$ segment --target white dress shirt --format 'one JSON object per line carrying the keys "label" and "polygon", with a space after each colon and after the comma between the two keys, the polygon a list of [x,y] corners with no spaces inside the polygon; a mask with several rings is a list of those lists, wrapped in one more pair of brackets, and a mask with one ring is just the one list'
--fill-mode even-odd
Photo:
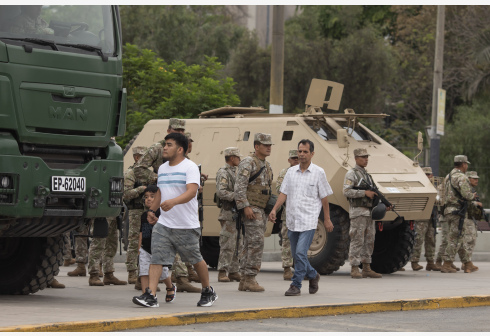
{"label": "white dress shirt", "polygon": [[317,228],[318,221],[322,206],[322,199],[334,193],[333,192],[326,178],[326,174],[322,168],[312,163],[303,173],[298,165],[291,167],[287,172],[281,187],[280,192],[287,195],[286,204],[286,224],[289,230],[297,232],[301,232]]}

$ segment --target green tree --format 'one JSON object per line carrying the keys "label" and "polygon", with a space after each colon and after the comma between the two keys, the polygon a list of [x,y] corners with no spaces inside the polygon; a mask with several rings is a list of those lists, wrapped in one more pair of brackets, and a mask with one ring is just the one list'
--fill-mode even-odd
{"label": "green tree", "polygon": [[223,78],[222,73],[223,66],[213,57],[206,57],[202,65],[197,64],[188,66],[183,61],[175,61],[168,63],[156,56],[153,51],[146,49],[139,49],[136,45],[125,44],[123,62],[124,70],[124,85],[127,89],[128,95],[127,127],[125,136],[117,140],[121,146],[125,146],[143,127],[146,122],[152,119],[160,119],[173,117],[182,118],[195,118],[200,112],[228,105],[238,105],[240,101],[233,88],[235,84],[231,78]]}

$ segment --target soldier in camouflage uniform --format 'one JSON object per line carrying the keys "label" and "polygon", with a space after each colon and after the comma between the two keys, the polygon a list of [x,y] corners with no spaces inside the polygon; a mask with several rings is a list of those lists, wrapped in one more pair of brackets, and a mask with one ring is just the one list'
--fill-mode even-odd
{"label": "soldier in camouflage uniform", "polygon": [[[83,237],[75,236],[75,254],[76,258],[77,266],[74,270],[67,273],[68,276],[86,276],[86,266],[88,255],[88,241],[87,237]],[[89,235],[88,226],[79,234],[84,235]]]}
{"label": "soldier in camouflage uniform", "polygon": [[[432,217],[428,220],[421,220],[415,221],[415,230],[416,234],[415,243],[413,250],[411,261],[412,270],[417,271],[423,269],[423,266],[418,264],[420,257],[421,253],[422,245],[424,245],[425,255],[427,262],[426,270],[429,271],[433,270],[435,271],[439,271],[442,269],[434,263],[435,247],[436,240],[435,237],[435,230],[432,224]],[[424,167],[423,171],[430,180],[433,176],[431,167]],[[423,244],[425,239],[425,245]]]}
{"label": "soldier in camouflage uniform", "polygon": [[[458,201],[463,201],[470,202],[474,200],[475,194],[471,192],[471,187],[468,178],[465,174],[470,163],[465,155],[458,155],[454,157],[454,167],[445,182],[445,190],[446,200],[444,214],[448,223],[449,227],[448,244],[446,250],[446,254],[444,258],[444,264],[442,265],[441,272],[446,273],[452,273],[457,272],[451,266],[457,252],[461,246],[465,234],[468,226],[474,224],[468,218],[466,212],[461,234],[458,229],[460,217],[455,213],[461,209],[461,205]],[[470,260],[462,260],[465,267],[474,268]]]}
{"label": "soldier in camouflage uniform", "polygon": [[[368,190],[355,190],[362,178],[366,183],[370,184],[374,183],[365,169],[368,163],[368,154],[366,149],[362,148],[354,149],[356,165],[346,173],[343,188],[343,194],[349,201],[350,206],[349,215],[351,220],[349,233],[350,237],[349,260],[351,267],[351,277],[357,279],[369,277],[374,278],[381,278],[382,275],[373,271],[370,267],[372,254],[374,249],[375,231],[375,224],[371,217],[371,210],[373,206],[373,200],[375,192]],[[358,271],[361,261],[363,265],[362,274]]]}
{"label": "soldier in camouflage uniform", "polygon": [[[254,136],[254,143],[255,153],[243,159],[240,163],[237,169],[235,188],[235,201],[238,210],[241,210],[242,220],[245,230],[242,248],[240,255],[240,263],[241,279],[238,290],[243,291],[248,291],[257,292],[264,291],[264,288],[258,284],[255,278],[260,270],[264,244],[264,234],[266,229],[267,217],[264,210],[271,195],[271,186],[273,178],[273,173],[270,164],[266,161],[266,157],[270,155],[272,143],[270,134],[256,133]],[[259,176],[254,177],[260,172]]]}
{"label": "soldier in camouflage uniform", "polygon": [[71,249],[72,251],[72,246],[69,232],[68,232],[64,234],[65,238],[65,242],[63,250],[63,256],[64,262],[63,266],[67,267],[75,263],[76,261],[73,257],[72,259],[72,254]]}
{"label": "soldier in camouflage uniform", "polygon": [[[471,260],[474,249],[476,244],[477,234],[477,223],[476,221],[481,219],[483,215],[482,209],[477,206],[482,204],[474,200],[469,206],[468,210],[469,224],[465,230],[465,235],[463,239],[462,247],[458,251],[460,258],[462,262],[467,261],[469,266],[471,267],[467,268],[464,263],[462,267],[465,273],[469,273],[477,271],[479,268],[472,264]],[[470,171],[465,173],[468,178],[471,186],[471,192],[476,194],[476,188],[478,184],[479,177],[476,171]]]}
{"label": "soldier in camouflage uniform", "polygon": [[[93,238],[90,246],[88,260],[88,267],[90,275],[89,282],[89,286],[101,286],[113,284],[114,285],[126,285],[127,281],[122,281],[116,278],[113,273],[115,269],[114,266],[114,257],[116,253],[118,244],[118,239],[117,222],[115,217],[107,218],[108,224],[108,234],[106,238]],[[100,261],[102,263],[104,274],[103,282],[99,280]]]}
{"label": "soldier in camouflage uniform", "polygon": [[[135,178],[141,181],[146,181],[145,185],[156,184],[157,182],[157,173],[159,168],[165,161],[163,158],[163,149],[165,145],[165,140],[161,140],[148,148],[148,149],[142,157],[134,166],[133,171],[134,169]],[[180,256],[176,253],[176,258],[172,267],[173,270],[172,277],[176,277],[175,281],[177,285],[177,291],[180,292],[186,291],[191,292],[201,293],[201,289],[193,286],[189,281],[189,274],[186,265],[181,261]],[[185,120],[173,118],[169,119],[169,126],[166,133],[185,133]]]}
{"label": "soldier in camouflage uniform", "polygon": [[15,18],[13,23],[9,30],[13,33],[26,34],[35,34],[54,35],[54,30],[48,27],[49,26],[47,22],[43,20],[40,16],[42,8],[42,5],[30,5],[28,6],[20,6],[21,12],[19,16]]}
{"label": "soldier in camouflage uniform", "polygon": [[[290,243],[288,236],[288,229],[286,225],[286,214],[285,203],[284,208],[282,212],[281,218],[282,222],[281,227],[281,235],[282,239],[281,250],[282,266],[284,270],[283,275],[283,279],[288,281],[292,279],[293,275],[291,268],[293,265],[293,259],[291,250]],[[298,155],[298,149],[294,149],[289,151],[289,156],[288,160],[290,167],[284,169],[279,173],[276,183],[276,191],[280,194],[280,188],[287,172],[289,168],[299,164]]]}
{"label": "soldier in camouflage uniform", "polygon": [[234,199],[234,189],[236,174],[236,168],[240,162],[240,153],[238,148],[234,147],[227,147],[224,151],[226,165],[220,168],[216,175],[216,195],[219,200],[218,205],[221,209],[218,219],[221,225],[221,229],[219,241],[220,247],[220,251],[218,265],[218,282],[240,281],[241,277],[239,273],[239,264],[236,250],[241,248],[236,244],[237,236],[236,223],[233,219],[233,208],[235,204]]}
{"label": "soldier in camouflage uniform", "polygon": [[[143,183],[147,181],[141,181],[136,178],[134,173],[133,166],[130,166],[124,174],[124,190],[123,199],[129,210],[129,219],[128,242],[127,256],[126,265],[128,273],[128,283],[135,284],[138,277],[138,246],[141,221],[141,216],[144,211],[143,199],[144,191],[147,186]],[[132,148],[135,164],[140,159],[147,149],[145,146],[136,146]]]}

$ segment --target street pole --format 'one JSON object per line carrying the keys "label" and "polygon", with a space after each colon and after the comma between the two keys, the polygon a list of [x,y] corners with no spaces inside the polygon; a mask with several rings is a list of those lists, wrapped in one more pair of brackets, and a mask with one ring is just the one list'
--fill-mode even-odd
{"label": "street pole", "polygon": [[439,167],[440,145],[440,137],[437,133],[437,119],[438,97],[438,89],[442,88],[443,62],[444,36],[445,6],[443,5],[437,5],[437,17],[436,40],[434,65],[433,88],[432,108],[430,140],[430,163],[434,176],[439,176]]}
{"label": "street pole", "polygon": [[283,84],[284,80],[284,6],[278,5],[273,5],[273,19],[272,26],[273,24],[271,59],[271,73],[270,96],[270,101],[269,114],[283,114],[283,94],[284,88]]}

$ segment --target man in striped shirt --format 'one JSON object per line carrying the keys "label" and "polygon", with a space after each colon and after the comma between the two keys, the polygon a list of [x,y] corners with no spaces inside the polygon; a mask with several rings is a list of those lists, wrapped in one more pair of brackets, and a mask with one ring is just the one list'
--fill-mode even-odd
{"label": "man in striped shirt", "polygon": [[311,162],[314,152],[314,145],[311,140],[305,139],[298,143],[298,155],[300,164],[290,168],[287,172],[281,187],[278,199],[269,216],[270,221],[275,222],[277,209],[286,201],[286,224],[288,228],[288,236],[295,265],[295,270],[290,287],[285,293],[286,296],[297,296],[301,294],[302,279],[306,276],[309,280],[309,294],[317,293],[320,276],[310,264],[307,257],[307,252],[311,244],[318,224],[318,219],[323,206],[324,216],[324,226],[328,232],[333,232],[333,225],[330,219],[329,207],[327,196],[333,194],[332,190],[326,178],[324,170]]}

